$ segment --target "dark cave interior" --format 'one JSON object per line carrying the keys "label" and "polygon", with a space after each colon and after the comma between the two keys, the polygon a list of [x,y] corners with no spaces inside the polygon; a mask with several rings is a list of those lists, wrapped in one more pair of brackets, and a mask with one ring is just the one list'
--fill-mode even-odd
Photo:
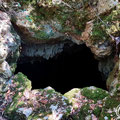
{"label": "dark cave interior", "polygon": [[89,48],[88,48],[84,45],[75,45],[71,47],[69,47],[64,49],[64,51],[55,57],[51,59],[48,60],[36,61],[32,63],[30,62],[23,63],[21,64],[18,60],[18,65],[16,70],[16,74],[17,72],[21,72],[25,74],[32,82],[32,89],[37,89],[44,88],[48,86],[50,86],[59,92],[64,93],[72,89],[73,88],[81,88],[89,86],[95,86],[101,88],[106,89],[106,83],[102,79],[101,73],[98,70],[98,61],[94,59],[94,55],[91,52]]}

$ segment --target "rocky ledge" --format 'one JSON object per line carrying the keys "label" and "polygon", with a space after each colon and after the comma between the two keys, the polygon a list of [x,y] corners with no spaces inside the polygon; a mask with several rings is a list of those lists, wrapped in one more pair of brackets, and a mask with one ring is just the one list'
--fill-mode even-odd
{"label": "rocky ledge", "polygon": [[[119,47],[120,39],[119,41],[120,31],[120,4],[118,0],[36,0],[24,0],[1,0],[0,3],[0,119],[3,120],[116,120],[120,118],[119,111],[120,113],[120,70]],[[68,92],[63,95],[50,87],[44,88],[45,89],[31,90],[31,81],[27,79],[27,77],[21,73],[14,75],[15,70],[17,65],[17,60],[21,54],[22,57],[28,56],[33,57],[42,57],[48,59],[54,56],[58,53],[62,52],[64,45],[69,42],[70,41],[79,45],[84,44],[91,49],[91,51],[100,62],[99,67],[100,71],[104,73],[108,78],[106,82],[107,87],[108,91],[93,86],[82,88],[75,88]],[[37,53],[34,51],[38,51]]]}

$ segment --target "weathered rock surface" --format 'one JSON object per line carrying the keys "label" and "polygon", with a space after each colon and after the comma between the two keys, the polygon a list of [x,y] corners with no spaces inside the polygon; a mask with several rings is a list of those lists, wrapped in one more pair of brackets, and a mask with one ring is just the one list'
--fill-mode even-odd
{"label": "weathered rock surface", "polygon": [[90,0],[43,0],[38,1],[34,0],[31,1],[27,0],[14,1],[8,0],[0,0],[0,9],[3,11],[0,11],[0,119],[21,120],[78,120],[82,119],[91,120],[116,120],[119,114],[120,94],[120,70],[119,61],[115,63],[115,67],[109,76],[107,82],[107,86],[110,92],[94,87],[89,87],[81,89],[74,89],[65,94],[64,96],[53,89],[49,87],[44,89],[35,90],[31,90],[31,82],[21,73],[16,74],[18,75],[12,76],[12,74],[15,71],[17,59],[19,56],[20,36],[24,45],[28,47],[22,49],[24,54],[32,57],[37,56],[41,56],[47,59],[62,51],[65,41],[68,40],[72,41],[77,44],[85,43],[87,47],[89,47],[96,57],[101,61],[99,65],[99,69],[107,76],[111,70],[113,66],[113,62],[114,56],[109,60],[108,59],[111,54],[114,55],[116,42],[113,37],[120,37],[120,6],[118,0],[98,0],[94,1]]}
{"label": "weathered rock surface", "polygon": [[107,80],[107,83],[106,83],[109,90],[113,95],[115,94],[119,96],[120,98],[120,68],[119,70],[120,66],[120,59],[119,59],[115,66],[114,67],[114,68],[110,74]]}
{"label": "weathered rock surface", "polygon": [[[16,64],[16,61],[18,57],[15,53],[17,52],[20,45],[20,38],[14,30],[14,29],[11,23],[10,18],[7,14],[7,13],[0,11],[0,91],[2,90],[3,86],[8,79],[12,76],[12,69],[14,68],[13,64]],[[8,63],[9,60],[9,65]]]}
{"label": "weathered rock surface", "polygon": [[90,120],[117,120],[119,117],[119,113],[120,99],[115,95],[117,94],[112,95],[106,91],[99,88],[98,88],[91,86],[92,87],[87,87],[82,89],[78,89],[78,88],[72,90],[65,94],[65,95],[69,100],[70,103],[72,103],[72,110],[69,116],[68,115],[68,119],[73,120],[83,120],[81,119]]}
{"label": "weathered rock surface", "polygon": [[99,63],[98,67],[99,71],[103,74],[103,78],[105,81],[108,77],[110,72],[113,70],[115,62],[114,61],[114,56],[112,55],[108,57],[106,57],[106,58],[99,61]]}
{"label": "weathered rock surface", "polygon": [[9,81],[9,87],[8,91],[4,95],[5,99],[2,104],[1,106],[5,107],[4,105],[8,104],[7,105],[3,112],[12,120],[17,120],[15,119],[24,120],[32,120],[30,119],[37,120],[59,120],[64,117],[68,115],[71,110],[71,106],[68,102],[68,99],[60,94],[50,87],[48,87],[44,89],[35,90],[31,90],[31,83],[22,73],[18,73],[16,76]]}
{"label": "weathered rock surface", "polygon": [[118,98],[114,96],[116,95],[112,96],[111,95],[109,96],[104,99],[104,103],[102,109],[102,111],[101,111],[99,119],[102,120],[111,120],[111,119],[115,120],[119,119],[119,112],[120,104],[120,100],[116,99]]}
{"label": "weathered rock surface", "polygon": [[0,55],[0,63],[4,62],[5,61],[7,57],[11,55],[11,57],[13,53],[14,54],[18,48],[18,47],[20,44],[20,39],[16,32],[15,32],[11,23],[10,18],[7,14],[7,13],[0,11],[0,36],[1,34],[0,38],[1,36],[0,41],[0,52],[1,50]]}
{"label": "weathered rock surface", "polygon": [[[11,77],[12,76],[12,72],[11,72],[9,64],[5,61],[4,62],[0,64],[0,80],[1,78],[0,82],[4,82],[3,81],[5,82],[5,79],[7,79]],[[2,79],[3,79],[3,80],[2,81]]]}
{"label": "weathered rock surface", "polygon": [[[28,57],[32,58],[39,57],[47,59],[47,60],[54,57],[55,55],[61,53],[64,49],[64,45],[67,43],[63,42],[62,43],[52,44],[35,44],[31,45],[33,44],[29,45],[23,45],[23,48],[21,54],[21,56],[24,60],[24,57]],[[69,46],[73,44],[71,42]]]}
{"label": "weathered rock surface", "polygon": [[87,119],[90,120],[98,120],[100,116],[101,110],[102,112],[103,103],[103,99],[109,95],[107,91],[91,86],[92,87],[88,87],[81,89],[73,89],[64,95],[69,99],[70,104],[71,102],[72,104],[72,110],[70,115],[68,116],[73,120],[79,120],[83,119],[83,118],[87,120]]}
{"label": "weathered rock surface", "polygon": [[6,119],[15,120],[17,119],[22,120],[74,120],[78,120],[82,119],[93,120],[101,120],[105,119],[109,120],[118,118],[116,113],[117,107],[120,103],[120,102],[117,98],[113,97],[106,91],[99,88],[93,87],[95,86],[88,87],[81,89],[76,88],[64,94],[64,96],[57,92],[53,89],[50,87],[48,87],[44,89],[35,90],[31,90],[31,82],[21,73],[19,73],[13,77],[7,84],[9,85],[8,90],[4,93],[0,93],[4,95],[1,97],[0,108],[0,112]]}
{"label": "weathered rock surface", "polygon": [[101,120],[106,118],[107,120],[111,119],[115,119],[115,120],[119,119],[120,113],[119,115],[120,109],[119,111],[120,107],[120,68],[119,70],[120,66],[120,58],[116,63],[113,70],[112,71],[109,75],[108,79],[107,80],[107,84],[106,82],[107,86],[107,87],[109,90],[110,96],[108,96],[105,100],[104,98],[104,103],[102,111],[100,115],[100,120]]}
{"label": "weathered rock surface", "polygon": [[[11,14],[12,20],[21,36],[22,40],[23,41],[27,44],[37,44],[58,43],[59,41],[63,41],[69,38],[69,39],[78,44],[81,44],[83,40],[86,44],[97,57],[102,58],[106,56],[109,56],[112,52],[111,39],[108,32],[105,31],[109,30],[107,31],[112,32],[114,31],[110,31],[111,26],[113,28],[112,22],[115,15],[109,13],[111,12],[108,12],[118,4],[118,0],[100,0],[94,1],[94,2],[90,0],[86,1],[82,0],[68,1],[69,0],[63,1],[56,1],[52,0],[48,1],[34,1],[34,0],[30,2],[28,1],[24,1],[20,0],[19,3],[17,1],[14,5],[9,1],[7,1],[8,5],[5,6],[7,10],[7,8],[11,3],[11,9],[9,9],[9,14]],[[110,14],[108,15],[103,18],[103,14]],[[98,15],[102,15],[102,18],[99,18]],[[111,24],[107,27],[106,28],[106,24]]]}

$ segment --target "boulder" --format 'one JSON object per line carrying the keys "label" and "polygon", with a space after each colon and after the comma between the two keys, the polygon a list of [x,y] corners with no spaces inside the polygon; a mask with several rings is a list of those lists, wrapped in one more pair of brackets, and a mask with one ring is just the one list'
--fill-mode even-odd
{"label": "boulder", "polygon": [[109,93],[106,91],[99,88],[97,88],[93,86],[89,87],[86,87],[82,89],[75,88],[68,92],[63,95],[68,98],[70,103],[72,104],[72,110],[68,117],[71,120],[79,120],[83,119],[90,120],[98,120],[100,116],[100,114],[102,110],[103,104],[103,99],[108,96],[109,96]]}
{"label": "boulder", "polygon": [[16,60],[17,60],[19,55],[18,55],[14,53],[19,52],[20,40],[20,39],[19,35],[15,32],[11,22],[10,19],[9,15],[7,13],[0,11],[0,92],[3,91],[4,86],[5,88],[5,84],[10,78],[11,76],[12,78],[12,73],[15,71],[13,70],[15,63],[16,65]]}
{"label": "boulder", "polygon": [[109,75],[107,82],[107,87],[109,91],[94,87],[76,88],[70,91],[63,95],[56,91],[50,87],[43,89],[32,90],[31,82],[26,76],[21,73],[19,73],[14,76],[13,74],[15,70],[18,57],[19,57],[19,48],[22,38],[22,43],[29,48],[22,49],[24,53],[33,56],[41,56],[47,59],[51,58],[56,54],[62,51],[64,47],[64,42],[71,41],[79,45],[85,43],[87,47],[89,47],[97,59],[101,60],[99,65],[99,69],[107,76],[113,67],[113,61],[114,57],[111,58],[110,63],[108,59],[110,55],[115,55],[117,41],[113,39],[120,36],[119,18],[120,14],[120,6],[118,0],[50,0],[30,0],[19,0],[19,2],[16,0],[6,0],[4,1],[0,1],[0,69],[0,119],[5,119],[3,118],[14,120],[78,120],[82,119],[91,120],[111,120],[118,119],[119,115],[120,93],[120,64],[119,66],[120,60],[116,61],[115,66],[113,70]]}
{"label": "boulder", "polygon": [[1,35],[0,42],[0,52],[1,50],[0,55],[0,63],[1,63],[6,60],[8,56],[12,56],[12,54],[14,54],[20,45],[20,38],[16,32],[15,32],[11,22],[10,19],[10,18],[7,13],[0,11],[0,37]]}
{"label": "boulder", "polygon": [[[115,6],[118,5],[118,0],[106,0],[108,1],[102,0],[93,1],[89,0],[85,1],[86,0],[62,1],[63,0],[58,1],[52,0],[49,1],[45,0],[31,1],[26,1],[20,0],[19,3],[15,1],[13,2],[7,1],[8,5],[8,7],[6,4],[6,9],[11,16],[12,20],[21,36],[22,40],[25,44],[46,44],[57,43],[64,40],[68,39],[72,41],[77,44],[85,43],[98,58],[102,58],[106,56],[109,56],[112,52],[111,39],[109,35],[113,31],[110,32],[112,25],[108,26],[108,28],[106,28],[106,24],[108,24],[107,22],[111,23],[113,20],[112,14],[110,13],[111,9],[115,9]],[[110,14],[104,17],[102,17],[106,14]],[[106,32],[108,30],[110,33]],[[99,14],[100,18],[98,16]]]}
{"label": "boulder", "polygon": [[5,102],[7,105],[5,111],[4,111],[8,118],[14,120],[18,119],[21,120],[32,120],[30,119],[39,120],[61,120],[62,118],[67,116],[71,110],[71,106],[68,102],[68,99],[61,94],[57,92],[53,89],[50,87],[44,88],[46,89],[31,90],[31,82],[27,79],[28,78],[21,73],[19,73],[15,76],[14,76],[12,80],[8,83],[11,87],[9,89],[5,95],[4,93],[5,98],[6,98],[2,105],[3,107]]}
{"label": "boulder", "polygon": [[10,20],[10,18],[7,13],[0,11],[0,37],[1,35],[0,40],[0,64],[2,64],[2,62],[7,61],[9,61],[9,57],[11,59],[9,63],[11,64],[11,69],[12,67],[12,63],[15,63],[17,58],[19,57],[15,54],[18,50],[20,45],[20,38],[19,36],[15,31]]}

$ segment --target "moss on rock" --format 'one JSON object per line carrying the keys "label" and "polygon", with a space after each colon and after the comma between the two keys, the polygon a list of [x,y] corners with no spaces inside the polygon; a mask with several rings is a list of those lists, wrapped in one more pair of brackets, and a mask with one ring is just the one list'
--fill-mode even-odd
{"label": "moss on rock", "polygon": [[[25,104],[21,101],[18,100],[23,96],[23,91],[24,93],[25,89],[31,90],[31,83],[27,78],[26,76],[21,73],[18,73],[18,74],[14,76],[13,81],[12,79],[9,83],[11,87],[8,89],[9,93],[8,95],[7,92],[4,96],[8,97],[7,96],[9,97],[7,98],[11,100],[6,102],[9,102],[6,104],[8,104],[5,110],[5,113],[8,114],[8,115],[12,120],[14,116],[15,117],[12,113],[16,112],[17,109],[19,105],[22,106],[20,105]],[[10,97],[9,95],[10,93]]]}
{"label": "moss on rock", "polygon": [[39,119],[46,120],[46,119],[51,120],[59,120],[64,117],[66,117],[70,114],[71,110],[71,106],[69,103],[68,99],[60,94],[50,87],[48,87],[44,89],[35,90],[31,90],[31,84],[30,80],[28,80],[26,76],[21,73],[17,73],[19,74],[15,75],[11,82],[9,82],[10,84],[10,88],[9,88],[7,93],[3,95],[7,98],[7,105],[5,109],[5,115],[7,115],[9,119],[14,120],[18,119],[19,120],[29,120],[33,119],[35,120]]}
{"label": "moss on rock", "polygon": [[68,116],[73,120],[81,120],[90,118],[89,119],[91,120],[96,118],[96,119],[100,117],[100,114],[102,110],[103,103],[103,99],[109,95],[110,94],[106,91],[99,88],[94,87],[92,86],[93,87],[88,87],[81,89],[76,88],[64,94],[64,96],[66,96],[69,100],[69,101],[72,105],[72,111],[70,115]]}
{"label": "moss on rock", "polygon": [[114,97],[112,96],[113,97],[109,96],[104,100],[104,103],[101,114],[100,115],[100,120],[104,120],[103,119],[105,120],[118,119],[116,118],[120,116],[117,116],[117,112],[120,110],[116,108],[120,105],[120,100],[117,100],[115,96]]}
{"label": "moss on rock", "polygon": [[119,100],[120,98],[120,76],[119,65],[120,61],[119,59],[116,63],[116,64],[111,72],[108,77],[107,82],[108,83],[106,83],[109,90],[112,96],[117,97]]}
{"label": "moss on rock", "polygon": [[116,7],[109,13],[107,15],[105,14],[98,16],[97,20],[94,21],[94,26],[92,32],[91,39],[92,39],[94,43],[108,41],[109,39],[109,41],[111,40],[109,34],[113,35],[114,36],[118,36],[120,35],[119,33],[120,29],[119,24],[120,26],[120,20],[119,22],[120,16],[119,18],[120,14],[120,5],[119,5]]}
{"label": "moss on rock", "polygon": [[83,96],[88,97],[86,98],[91,99],[95,101],[101,100],[105,98],[105,97],[109,95],[110,94],[106,91],[100,88],[98,88],[91,86],[93,87],[89,87],[83,88],[81,92]]}

